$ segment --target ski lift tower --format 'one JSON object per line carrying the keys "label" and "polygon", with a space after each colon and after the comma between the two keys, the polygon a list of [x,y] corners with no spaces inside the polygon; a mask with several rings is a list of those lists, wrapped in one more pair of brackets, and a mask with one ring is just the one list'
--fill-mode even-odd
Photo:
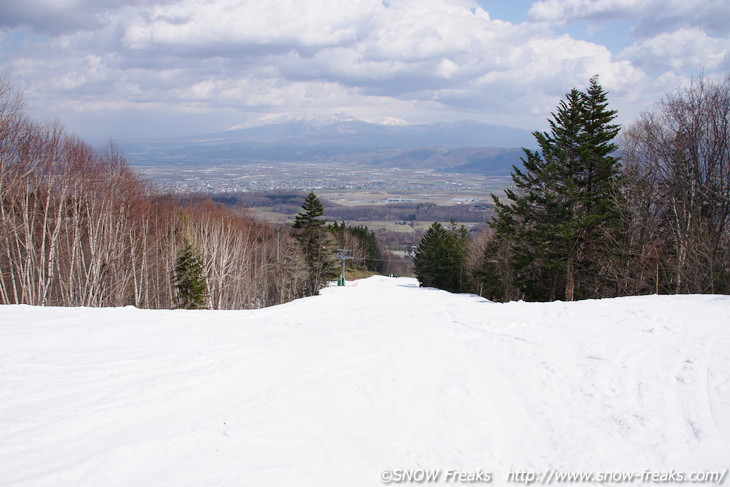
{"label": "ski lift tower", "polygon": [[337,249],[338,254],[337,254],[336,258],[341,260],[342,269],[340,278],[338,280],[338,286],[345,286],[345,264],[346,260],[354,258],[349,253],[353,251],[349,249]]}

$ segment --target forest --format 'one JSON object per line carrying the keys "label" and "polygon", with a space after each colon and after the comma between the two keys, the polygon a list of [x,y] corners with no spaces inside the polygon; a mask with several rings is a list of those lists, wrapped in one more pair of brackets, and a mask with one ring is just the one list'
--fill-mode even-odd
{"label": "forest", "polygon": [[[627,128],[618,127],[606,93],[594,76],[585,91],[571,89],[550,116],[548,132],[533,132],[540,150],[523,150],[522,166],[512,168],[513,187],[502,197],[493,196],[493,217],[482,232],[468,232],[458,222],[486,219],[485,208],[396,205],[363,208],[327,207],[327,217],[334,221],[372,219],[452,221],[447,228],[436,222],[421,239],[412,267],[421,284],[461,292],[473,292],[498,302],[520,299],[536,301],[571,300],[645,294],[730,293],[730,80],[699,79],[668,94]],[[348,266],[375,272],[409,273],[407,262],[388,253],[368,228],[325,223],[322,204],[312,192],[302,204],[302,195],[162,195],[130,169],[121,150],[113,142],[97,149],[65,130],[59,122],[39,123],[27,117],[22,95],[0,81],[0,303],[63,306],[134,306],[142,308],[188,307],[214,309],[259,308],[318,293],[318,289],[337,277],[336,249],[349,249]],[[254,219],[245,206],[263,205],[301,211],[294,226],[271,224]]]}
{"label": "forest", "polygon": [[[23,97],[2,81],[0,91],[0,304],[24,304],[48,306],[130,306],[153,308],[200,307],[211,309],[240,309],[270,306],[311,294],[312,285],[307,272],[307,258],[297,240],[297,232],[288,226],[276,226],[253,219],[244,208],[231,208],[207,198],[176,198],[158,193],[128,167],[123,153],[112,143],[98,150],[72,134],[68,134],[60,123],[39,123],[26,116]],[[200,270],[205,283],[202,301],[191,300],[180,306],[181,273],[190,271],[184,260],[202,262]],[[339,242],[352,250],[353,264],[366,266],[366,255],[373,252],[369,233],[362,229],[345,232],[338,228]],[[337,247],[335,232],[328,230],[328,246]]]}
{"label": "forest", "polygon": [[493,300],[565,301],[645,294],[730,293],[730,77],[720,81],[701,77],[688,86],[665,95],[663,99],[623,131],[614,121],[618,113],[610,108],[607,94],[594,76],[585,91],[569,90],[549,120],[549,132],[533,132],[540,150],[524,150],[521,167],[512,168],[513,188],[506,191],[506,199],[493,196],[495,212],[487,230],[467,242],[461,229],[452,224],[450,231],[435,223],[424,236],[415,255],[416,275],[422,283],[443,283],[440,287],[459,292],[471,291]]}

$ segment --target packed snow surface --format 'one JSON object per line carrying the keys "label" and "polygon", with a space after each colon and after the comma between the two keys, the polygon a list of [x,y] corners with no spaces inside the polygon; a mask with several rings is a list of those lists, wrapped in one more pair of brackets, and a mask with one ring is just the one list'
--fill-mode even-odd
{"label": "packed snow surface", "polygon": [[[284,305],[255,311],[156,311],[127,308],[108,309],[0,306],[0,485],[8,486],[379,486],[383,470],[426,469],[492,473],[492,485],[507,485],[510,472],[556,470],[574,472],[711,471],[730,467],[730,296],[655,296],[576,302],[494,304],[478,297],[420,288],[414,279],[373,277]],[[462,481],[441,480],[441,485],[463,485]]]}

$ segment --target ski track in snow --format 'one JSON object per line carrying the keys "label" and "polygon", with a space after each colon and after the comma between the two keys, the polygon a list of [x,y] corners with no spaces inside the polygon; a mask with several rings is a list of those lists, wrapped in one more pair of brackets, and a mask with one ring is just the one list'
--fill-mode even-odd
{"label": "ski track in snow", "polygon": [[0,306],[0,485],[14,486],[378,486],[381,469],[415,468],[493,471],[495,485],[505,485],[509,469],[543,471],[550,466],[567,471],[720,470],[730,466],[730,296],[652,296],[564,303],[491,303],[479,297],[418,288],[415,279],[373,277],[350,287],[326,288],[321,295],[266,309],[250,311],[154,311],[129,308],[103,309]]}

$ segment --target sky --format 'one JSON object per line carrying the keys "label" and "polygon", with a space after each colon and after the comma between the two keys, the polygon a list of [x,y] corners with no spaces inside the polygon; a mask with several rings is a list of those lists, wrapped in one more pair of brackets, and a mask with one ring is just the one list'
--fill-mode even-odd
{"label": "sky", "polygon": [[210,133],[275,115],[346,113],[364,120],[378,122],[395,118],[414,124],[440,121],[475,120],[533,130],[543,130],[550,113],[570,88],[584,88],[596,73],[625,126],[662,97],[700,75],[721,80],[730,72],[730,2],[723,0],[157,0],[0,0],[0,77],[25,94],[29,113],[38,120],[58,119],[71,131],[86,138],[156,137]]}

